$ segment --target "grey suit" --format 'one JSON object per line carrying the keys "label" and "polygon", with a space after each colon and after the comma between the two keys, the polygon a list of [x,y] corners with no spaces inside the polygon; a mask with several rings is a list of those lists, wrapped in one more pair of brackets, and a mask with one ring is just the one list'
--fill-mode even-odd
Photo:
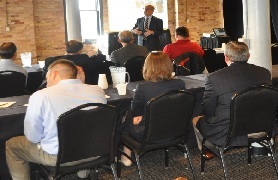
{"label": "grey suit", "polygon": [[148,53],[146,48],[145,47],[134,44],[127,44],[127,45],[119,49],[112,52],[111,55],[111,61],[115,63],[118,66],[123,66],[125,62],[126,62],[131,59],[137,56],[142,56],[146,57]]}
{"label": "grey suit", "polygon": [[[272,83],[271,78],[271,74],[267,69],[244,62],[235,62],[229,66],[209,75],[207,79],[203,100],[203,104],[204,114],[206,117],[202,118],[198,121],[197,126],[204,138],[217,145],[223,145],[226,139],[230,121],[230,102],[231,98],[234,94],[239,92],[249,87],[257,85],[265,84],[269,85]],[[234,138],[232,145],[239,145],[237,146],[247,145],[247,139],[245,136]]]}

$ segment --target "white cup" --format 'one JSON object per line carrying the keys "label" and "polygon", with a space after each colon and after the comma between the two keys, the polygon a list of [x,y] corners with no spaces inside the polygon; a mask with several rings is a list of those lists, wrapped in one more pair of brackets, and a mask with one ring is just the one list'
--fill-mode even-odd
{"label": "white cup", "polygon": [[119,95],[126,95],[126,93],[127,83],[122,83],[124,84],[116,84],[116,87]]}
{"label": "white cup", "polygon": [[39,66],[40,68],[44,68],[45,64],[45,61],[38,61]]}
{"label": "white cup", "polygon": [[23,66],[24,67],[32,67],[31,62],[32,53],[30,52],[25,52],[20,54]]}
{"label": "white cup", "polygon": [[224,52],[226,44],[224,43],[222,43],[222,46],[221,48]]}
{"label": "white cup", "polygon": [[102,88],[103,89],[107,89],[108,88],[108,84],[106,76],[106,74],[99,74],[98,82],[98,86]]}

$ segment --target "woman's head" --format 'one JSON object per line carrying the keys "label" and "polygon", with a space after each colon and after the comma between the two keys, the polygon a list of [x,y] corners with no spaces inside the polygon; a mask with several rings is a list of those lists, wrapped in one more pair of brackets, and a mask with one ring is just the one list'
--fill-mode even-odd
{"label": "woman's head", "polygon": [[153,51],[155,52],[151,52],[146,58],[143,69],[143,76],[146,81],[154,81],[154,82],[162,80],[168,80],[173,79],[172,73],[173,71],[173,65],[168,55],[161,51]]}

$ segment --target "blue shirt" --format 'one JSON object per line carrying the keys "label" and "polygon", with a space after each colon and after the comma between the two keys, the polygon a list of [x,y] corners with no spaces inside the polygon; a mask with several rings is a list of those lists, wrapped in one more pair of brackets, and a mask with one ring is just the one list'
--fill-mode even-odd
{"label": "blue shirt", "polygon": [[36,92],[30,96],[29,102],[26,114],[24,121],[24,134],[28,140],[34,143],[40,143],[42,149],[46,152],[50,154],[58,154],[58,144],[57,127],[56,123],[59,116],[63,113],[73,108],[86,103],[102,103],[106,104],[107,102],[104,91],[99,87],[95,85],[90,85],[84,84],[78,79],[68,79],[66,80],[61,80],[58,84],[41,90]]}

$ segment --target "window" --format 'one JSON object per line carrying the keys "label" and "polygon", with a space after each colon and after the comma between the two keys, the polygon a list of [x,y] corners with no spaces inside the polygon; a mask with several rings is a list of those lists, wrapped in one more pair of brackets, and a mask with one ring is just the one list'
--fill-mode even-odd
{"label": "window", "polygon": [[163,19],[163,28],[166,29],[168,28],[168,23],[167,4],[167,0],[108,0],[109,14],[109,23],[110,31],[130,30],[134,27],[137,18],[145,16],[144,15],[144,9],[142,9],[146,6],[144,5],[151,4],[155,6],[155,10],[153,14],[155,16],[161,19]]}
{"label": "window", "polygon": [[79,6],[81,25],[81,32],[82,40],[85,42],[91,42],[89,43],[96,41],[102,30],[101,29],[100,8],[100,4],[99,0],[79,0]]}

